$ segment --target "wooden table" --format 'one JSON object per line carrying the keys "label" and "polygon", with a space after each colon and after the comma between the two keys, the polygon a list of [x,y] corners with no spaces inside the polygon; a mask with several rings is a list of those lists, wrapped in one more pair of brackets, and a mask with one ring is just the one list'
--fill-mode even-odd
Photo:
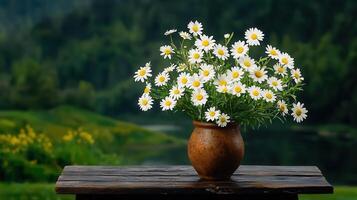
{"label": "wooden table", "polygon": [[146,196],[142,199],[206,199],[254,199],[258,200],[269,199],[282,199],[287,200],[298,199],[298,194],[312,194],[333,193],[333,188],[326,180],[319,169],[314,166],[264,166],[242,165],[235,173],[229,181],[208,181],[200,180],[193,168],[190,166],[132,166],[128,167],[110,166],[66,166],[63,171],[56,184],[56,192],[59,194],[71,194],[76,195],[76,199],[82,200],[83,199],[136,199],[141,196]]}

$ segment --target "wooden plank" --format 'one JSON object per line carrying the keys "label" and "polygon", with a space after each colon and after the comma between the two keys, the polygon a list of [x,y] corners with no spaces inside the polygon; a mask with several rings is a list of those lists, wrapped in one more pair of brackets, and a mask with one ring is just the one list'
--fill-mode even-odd
{"label": "wooden plank", "polygon": [[[194,170],[191,166],[185,165],[179,165],[171,166],[173,165],[164,166],[166,165],[158,166],[119,166],[121,167],[115,166],[79,166],[73,165],[71,166],[66,166],[63,171],[103,171],[107,170],[124,171],[148,171],[152,172],[159,171],[159,172],[164,171],[194,171]],[[241,165],[238,169],[245,171],[257,171],[261,170],[266,171],[296,171],[301,172],[299,171],[314,172],[320,172],[320,170],[315,166],[274,166],[254,165]]]}
{"label": "wooden plank", "polygon": [[[135,176],[90,176],[77,175],[73,176],[60,176],[57,181],[83,181],[83,182],[87,181],[100,182],[165,182],[169,181],[180,182],[200,182],[199,177],[195,176],[139,176],[141,175]],[[282,183],[289,181],[299,181],[303,180],[307,181],[316,180],[322,180],[322,177],[314,176],[304,176],[306,177],[298,176],[299,177],[293,176],[263,176],[245,175],[240,176],[236,176],[232,177],[229,181],[219,181],[222,182],[231,182],[236,183],[248,180],[265,180],[267,179],[273,181],[278,181]],[[208,181],[200,181],[205,183]]]}
{"label": "wooden plank", "polygon": [[139,167],[135,166],[129,167],[105,166],[69,166],[64,168],[62,175],[58,179],[56,186],[57,193],[68,194],[168,194],[260,194],[275,194],[279,193],[290,194],[315,193],[333,193],[333,188],[325,179],[318,168],[313,166],[241,166],[239,169],[229,181],[201,181],[191,166],[164,166],[160,167],[154,166],[150,167],[144,166]]}
{"label": "wooden plank", "polygon": [[[132,175],[136,176],[138,173],[142,176],[197,176],[197,174],[192,167],[187,166],[179,167],[175,166],[161,167],[120,167],[122,168],[114,167],[88,166],[70,166],[65,168],[62,175],[69,176],[78,174],[90,176],[96,176],[100,175],[105,176],[107,175],[112,176],[121,176],[125,175],[127,176]],[[317,167],[311,166],[306,166],[301,167],[291,166],[285,168],[280,166],[241,166],[235,173],[234,175],[276,175],[305,176],[322,176],[321,172]]]}

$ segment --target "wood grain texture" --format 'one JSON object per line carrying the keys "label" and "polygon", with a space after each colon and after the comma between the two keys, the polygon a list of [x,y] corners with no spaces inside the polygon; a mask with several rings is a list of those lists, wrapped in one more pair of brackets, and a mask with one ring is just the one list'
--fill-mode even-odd
{"label": "wood grain texture", "polygon": [[112,166],[66,166],[63,171],[56,184],[56,192],[62,194],[109,194],[132,195],[130,194],[143,195],[204,195],[216,194],[235,195],[267,195],[288,194],[327,193],[333,193],[333,188],[325,179],[318,168],[314,166],[243,166],[237,170],[229,181],[201,181],[191,166],[128,166],[124,167]]}

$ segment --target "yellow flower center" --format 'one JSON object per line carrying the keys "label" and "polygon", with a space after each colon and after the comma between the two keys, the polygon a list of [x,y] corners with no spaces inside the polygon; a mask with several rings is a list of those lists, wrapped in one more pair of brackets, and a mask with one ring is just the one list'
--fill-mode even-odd
{"label": "yellow flower center", "polygon": [[215,116],[215,112],[214,111],[210,111],[209,114],[212,118],[213,117]]}
{"label": "yellow flower center", "polygon": [[253,96],[259,96],[259,91],[257,90],[255,90],[252,92]]}
{"label": "yellow flower center", "polygon": [[257,78],[261,78],[263,76],[263,72],[259,70],[260,71],[255,71],[255,75]]}
{"label": "yellow flower center", "polygon": [[202,43],[203,46],[207,47],[209,45],[209,41],[207,40],[203,40]]}
{"label": "yellow flower center", "polygon": [[198,32],[199,30],[199,26],[195,24],[195,25],[192,26],[193,33],[194,32]]}
{"label": "yellow flower center", "polygon": [[164,54],[166,55],[170,55],[171,53],[171,49],[167,48],[164,50]]}
{"label": "yellow flower center", "polygon": [[186,84],[188,81],[189,80],[185,77],[184,76],[181,80],[182,85],[183,84]]}
{"label": "yellow flower center", "polygon": [[276,50],[272,49],[270,50],[270,54],[274,56],[278,55]]}
{"label": "yellow flower center", "polygon": [[278,86],[278,82],[277,81],[273,81],[272,84],[274,86]]}
{"label": "yellow flower center", "polygon": [[238,71],[234,71],[232,74],[233,79],[234,78],[238,78],[239,76],[240,75]]}
{"label": "yellow flower center", "polygon": [[296,109],[295,114],[298,116],[300,116],[302,113],[301,109]]}
{"label": "yellow flower center", "polygon": [[201,83],[199,82],[201,81],[196,80],[194,82],[193,80],[192,86],[195,87],[199,87]]}
{"label": "yellow flower center", "polygon": [[209,70],[204,70],[203,72],[203,76],[209,76],[210,74]]}
{"label": "yellow flower center", "polygon": [[150,88],[149,87],[145,87],[144,92],[145,93],[150,93]]}
{"label": "yellow flower center", "polygon": [[197,100],[200,101],[203,99],[203,95],[201,94],[197,94],[196,97]]}
{"label": "yellow flower center", "polygon": [[251,66],[251,62],[248,60],[244,60],[243,64],[247,67],[250,67]]}
{"label": "yellow flower center", "polygon": [[223,93],[227,93],[228,91],[228,89],[225,85],[222,90]]}
{"label": "yellow flower center", "polygon": [[223,49],[218,49],[217,53],[222,56],[224,55],[224,53]]}
{"label": "yellow flower center", "polygon": [[144,69],[140,69],[138,73],[140,77],[141,76],[144,76],[146,74],[146,70]]}
{"label": "yellow flower center", "polygon": [[169,107],[170,106],[172,105],[172,102],[168,100],[166,101],[165,102],[165,106]]}
{"label": "yellow flower center", "polygon": [[176,89],[172,92],[176,95],[180,94],[180,91],[177,89]]}
{"label": "yellow flower center", "polygon": [[227,85],[227,81],[225,80],[220,80],[219,83],[220,86],[226,86]]}
{"label": "yellow flower center", "polygon": [[244,51],[244,48],[240,46],[241,47],[236,48],[236,52],[240,54],[241,53]]}
{"label": "yellow flower center", "polygon": [[279,73],[283,73],[284,72],[284,68],[281,66],[280,65],[277,69]]}
{"label": "yellow flower center", "polygon": [[282,57],[282,63],[286,65],[287,63],[288,65],[288,60],[285,56],[283,59]]}
{"label": "yellow flower center", "polygon": [[284,112],[286,107],[285,108],[285,104],[284,106],[283,104],[279,106],[280,111],[283,112]]}
{"label": "yellow flower center", "polygon": [[159,78],[159,82],[164,82],[165,81],[165,77],[164,76],[160,76]]}
{"label": "yellow flower center", "polygon": [[234,89],[236,93],[240,93],[242,90],[240,86],[236,86]]}
{"label": "yellow flower center", "polygon": [[198,53],[194,53],[193,56],[194,59],[199,59],[200,58],[200,54]]}
{"label": "yellow flower center", "polygon": [[221,123],[225,123],[226,122],[226,118],[222,117],[221,116],[220,121]]}
{"label": "yellow flower center", "polygon": [[299,73],[295,72],[294,75],[295,78],[297,79],[301,78],[300,77]]}
{"label": "yellow flower center", "polygon": [[271,93],[266,93],[265,97],[266,95],[266,98],[271,99],[273,98],[271,97],[273,97]]}
{"label": "yellow flower center", "polygon": [[143,99],[142,101],[142,105],[146,106],[147,104],[148,106],[148,100],[147,99]]}
{"label": "yellow flower center", "polygon": [[251,38],[252,40],[256,40],[257,38],[257,34],[253,33],[252,35],[251,33]]}

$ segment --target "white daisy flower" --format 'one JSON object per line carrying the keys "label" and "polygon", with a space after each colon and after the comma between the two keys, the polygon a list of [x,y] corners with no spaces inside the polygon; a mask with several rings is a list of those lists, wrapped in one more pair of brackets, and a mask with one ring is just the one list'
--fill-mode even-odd
{"label": "white daisy flower", "polygon": [[172,30],[168,30],[163,34],[166,36],[167,36],[173,33],[177,32],[177,29],[170,29]]}
{"label": "white daisy flower", "polygon": [[203,52],[201,50],[197,49],[191,49],[189,52],[189,63],[191,64],[200,63],[202,62]]}
{"label": "white daisy flower", "polygon": [[204,81],[202,77],[197,74],[193,74],[190,78],[189,83],[190,88],[193,89],[198,89],[203,87]]}
{"label": "white daisy flower", "polygon": [[214,50],[214,52],[213,52],[216,57],[222,60],[226,60],[229,56],[229,53],[227,47],[224,46],[220,44],[216,44],[218,45],[215,45]]}
{"label": "white daisy flower", "polygon": [[263,90],[262,95],[264,100],[268,102],[274,102],[276,99],[276,97],[274,93],[270,90]]}
{"label": "white daisy flower", "polygon": [[231,34],[227,33],[225,35],[224,33],[224,38],[227,39],[231,36],[229,35]]}
{"label": "white daisy flower", "polygon": [[293,69],[294,64],[294,60],[289,54],[285,53],[281,53],[279,57],[279,62],[283,65],[291,69],[292,67]]}
{"label": "white daisy flower", "polygon": [[239,41],[235,42],[232,46],[231,51],[230,49],[231,53],[232,57],[233,55],[233,58],[238,59],[241,57],[245,56],[247,53],[249,49],[247,44],[243,41]]}
{"label": "white daisy flower", "polygon": [[173,110],[173,109],[175,106],[177,102],[171,97],[165,97],[165,99],[162,99],[160,103],[160,107],[161,107],[163,111],[168,110]]}
{"label": "white daisy flower", "polygon": [[294,79],[295,83],[299,83],[304,80],[304,79],[301,74],[300,69],[292,69],[291,72],[291,77]]}
{"label": "white daisy flower", "polygon": [[138,71],[135,72],[134,78],[135,82],[141,81],[142,82],[143,82],[149,78],[147,77],[151,77],[152,76],[151,72],[152,72],[150,65],[151,65],[149,61],[148,63],[146,63],[144,67],[140,67]]}
{"label": "white daisy flower", "polygon": [[280,52],[277,48],[270,46],[272,45],[267,45],[265,53],[270,57],[274,59],[279,60]]}
{"label": "white daisy flower", "polygon": [[299,102],[297,104],[293,103],[292,114],[291,114],[294,118],[295,121],[299,123],[308,117],[307,116],[308,111],[305,107],[304,109],[304,104]]}
{"label": "white daisy flower", "polygon": [[189,85],[189,81],[191,77],[188,73],[182,72],[184,73],[180,73],[177,79],[177,82],[180,87],[188,87]]}
{"label": "white daisy flower", "polygon": [[198,49],[203,50],[206,52],[212,49],[215,45],[215,41],[212,36],[201,35],[200,38],[195,41],[195,45]]}
{"label": "white daisy flower", "polygon": [[264,38],[264,34],[259,29],[255,28],[252,28],[248,29],[245,33],[245,39],[246,39],[248,44],[252,46],[256,46],[260,45],[260,40],[261,42]]}
{"label": "white daisy flower", "polygon": [[279,100],[277,103],[277,107],[283,116],[286,116],[284,115],[288,114],[288,110],[287,105],[284,100]]}
{"label": "white daisy flower", "polygon": [[168,45],[163,45],[165,46],[161,46],[160,48],[161,54],[159,54],[165,58],[163,59],[169,58],[167,59],[171,59],[171,54],[175,53],[174,52],[173,48],[172,47]]}
{"label": "white daisy flower", "polygon": [[212,65],[204,64],[203,63],[200,67],[200,73],[199,71],[200,76],[204,79],[202,80],[206,82],[212,79],[214,77],[215,73],[214,69]]}
{"label": "white daisy flower", "polygon": [[257,100],[261,98],[262,96],[262,92],[261,88],[254,86],[250,86],[248,90],[251,98],[255,100]]}
{"label": "white daisy flower", "polygon": [[246,92],[246,86],[240,82],[237,82],[233,84],[231,88],[231,94],[236,95],[234,96],[240,97],[241,95],[242,94]]}
{"label": "white daisy flower", "polygon": [[216,91],[222,93],[228,93],[231,89],[232,88],[228,85],[220,85],[216,86]]}
{"label": "white daisy flower", "polygon": [[170,79],[169,75],[166,73],[163,72],[159,74],[155,77],[155,85],[158,86],[163,86],[167,84],[167,83]]}
{"label": "white daisy flower", "polygon": [[234,83],[234,81],[238,81],[243,77],[244,73],[244,72],[241,68],[237,67],[234,67],[229,70],[227,72],[229,79],[231,79]]}
{"label": "white daisy flower", "polygon": [[152,87],[150,83],[148,83],[144,89],[144,94],[150,94],[151,90]]}
{"label": "white daisy flower", "polygon": [[189,32],[195,36],[200,35],[202,34],[202,30],[203,30],[202,24],[197,21],[194,22],[190,21],[188,25]]}
{"label": "white daisy flower", "polygon": [[250,77],[256,82],[261,83],[267,79],[268,78],[267,73],[264,68],[258,68],[258,67],[254,69],[250,72]]}
{"label": "white daisy flower", "polygon": [[214,84],[218,86],[227,86],[231,81],[227,75],[225,74],[220,74],[217,78],[216,80],[215,78]]}
{"label": "white daisy flower", "polygon": [[181,38],[185,39],[186,40],[191,40],[192,37],[191,36],[189,33],[183,31],[182,30],[179,34]]}
{"label": "white daisy flower", "polygon": [[147,94],[143,94],[139,99],[138,101],[138,105],[139,105],[141,110],[144,111],[146,111],[152,108],[153,101],[151,97]]}
{"label": "white daisy flower", "polygon": [[174,99],[175,100],[177,100],[183,96],[184,92],[184,88],[182,88],[178,86],[173,86],[170,90],[170,97]]}
{"label": "white daisy flower", "polygon": [[191,97],[191,101],[193,102],[193,105],[198,106],[206,104],[208,96],[205,90],[200,88],[195,90],[194,90]]}
{"label": "white daisy flower", "polygon": [[273,67],[276,74],[278,74],[282,76],[285,76],[287,73],[287,67],[283,65],[279,64],[281,63],[276,63]]}
{"label": "white daisy flower", "polygon": [[216,108],[214,107],[210,107],[205,113],[205,117],[207,121],[212,121],[217,120],[220,114],[220,110],[216,110]]}
{"label": "white daisy flower", "polygon": [[223,127],[227,126],[227,125],[230,121],[230,117],[226,114],[225,113],[221,113],[218,118],[217,122],[218,126]]}
{"label": "white daisy flower", "polygon": [[276,91],[282,91],[283,87],[282,85],[282,81],[281,80],[276,78],[277,77],[271,77],[268,79],[268,83],[271,88],[272,88]]}
{"label": "white daisy flower", "polygon": [[248,56],[242,56],[244,57],[240,57],[238,61],[241,67],[248,71],[250,71],[256,68],[258,66],[255,63],[254,59],[253,59]]}
{"label": "white daisy flower", "polygon": [[176,69],[176,65],[175,64],[171,64],[170,66],[165,68],[163,71],[165,73],[169,73],[175,70]]}

